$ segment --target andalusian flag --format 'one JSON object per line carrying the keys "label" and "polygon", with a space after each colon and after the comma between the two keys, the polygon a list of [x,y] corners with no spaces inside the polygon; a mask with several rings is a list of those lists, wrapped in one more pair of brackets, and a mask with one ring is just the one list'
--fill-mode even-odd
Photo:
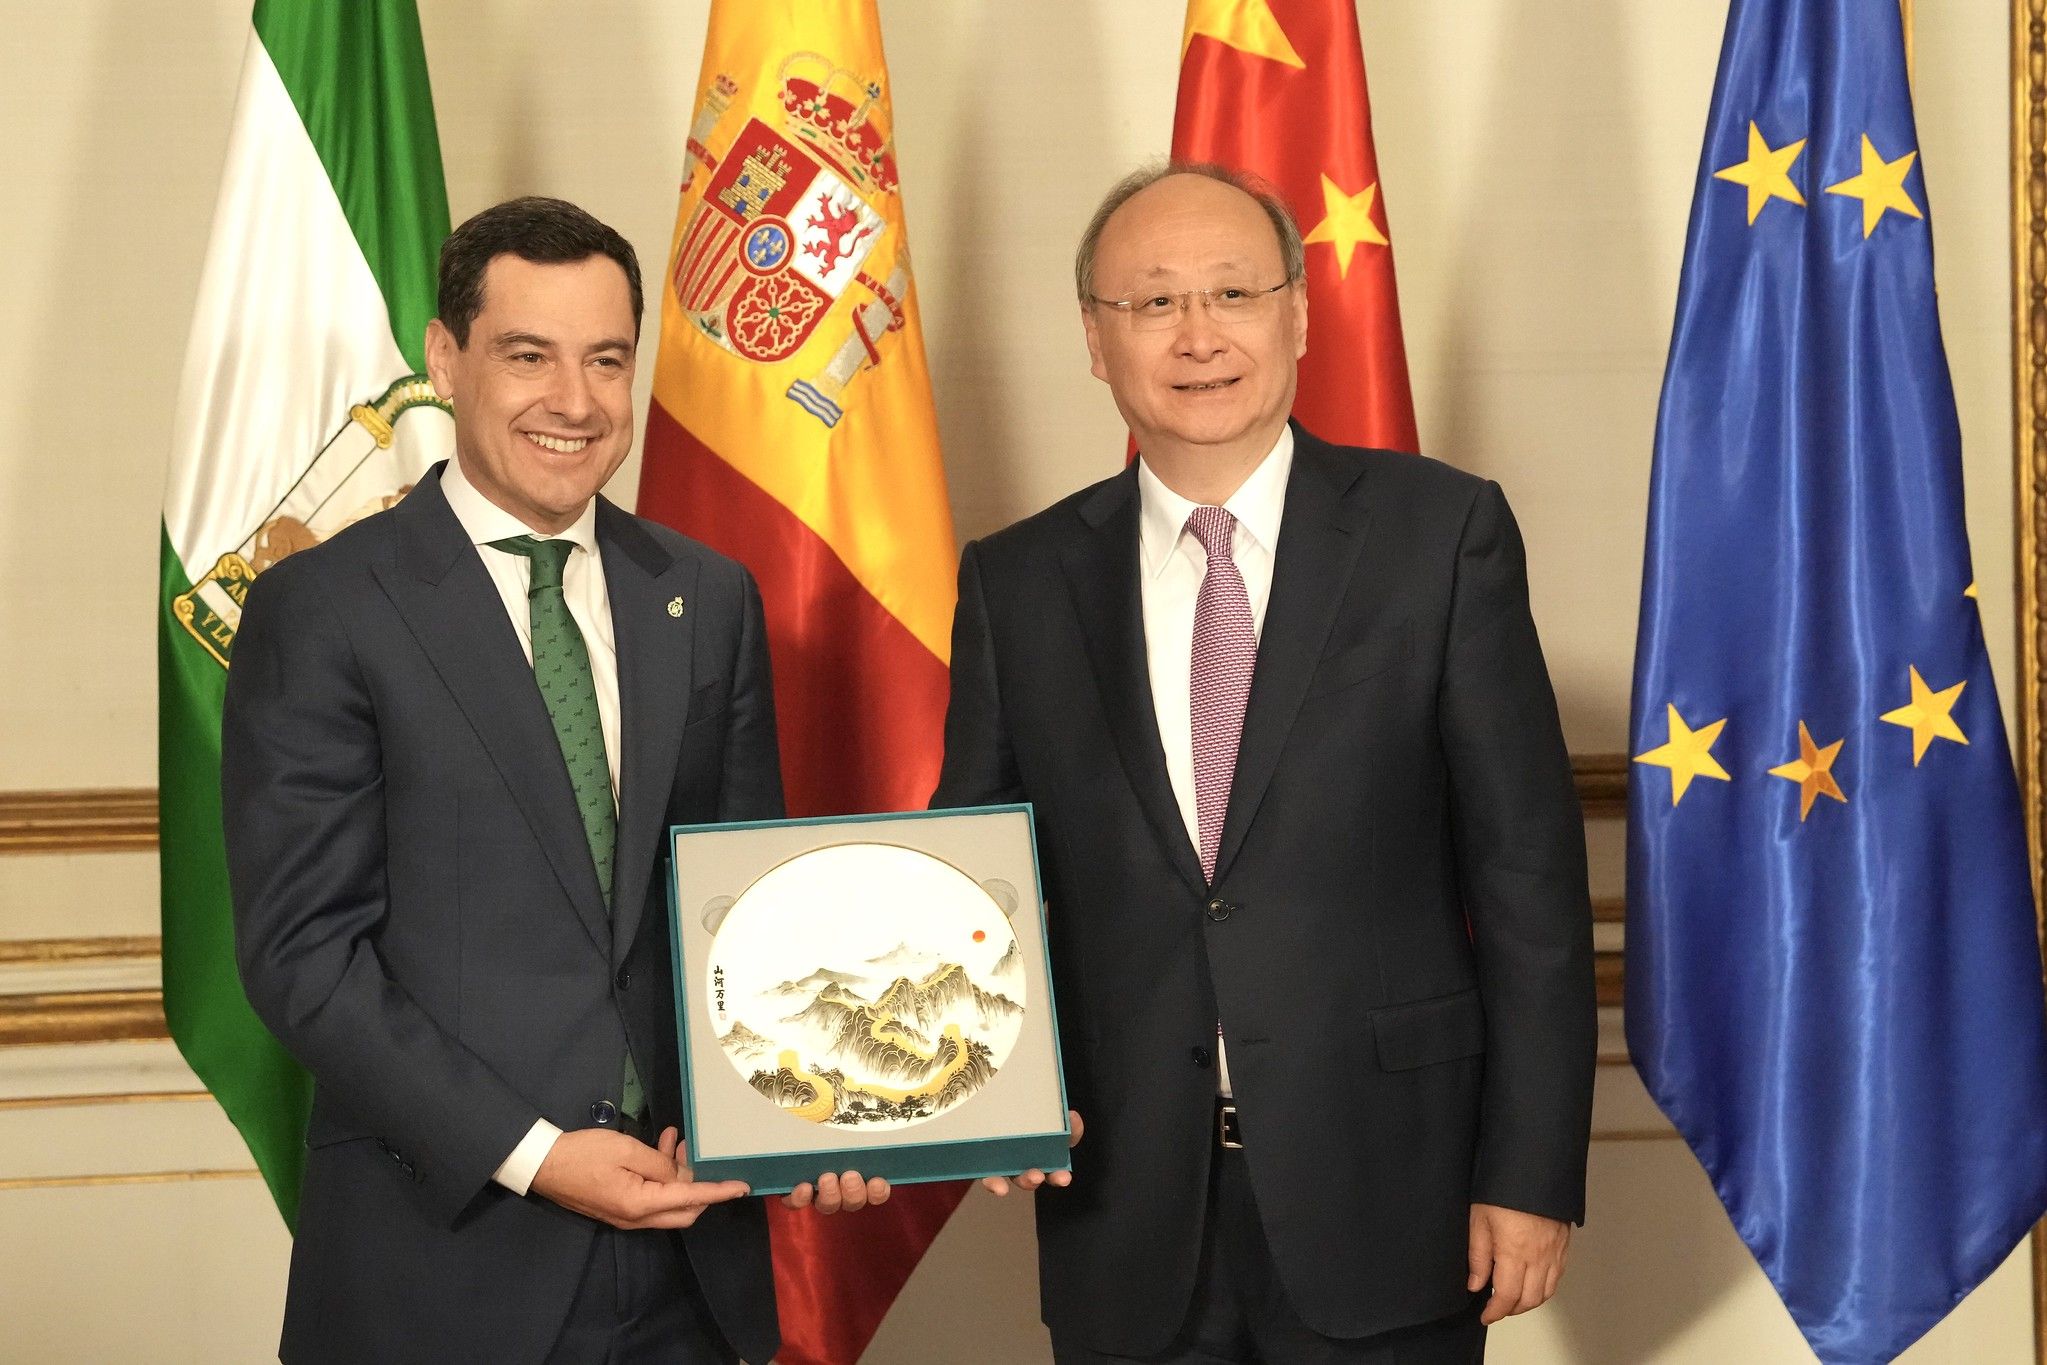
{"label": "andalusian flag", "polygon": [[1314,434],[1339,443],[1409,451],[1419,449],[1400,323],[1386,207],[1380,184],[1354,0],[1188,0],[1172,146],[1175,159],[1219,163],[1256,174],[1275,186],[1292,205],[1306,235],[1310,344],[1300,366],[1295,413]]}
{"label": "andalusian flag", "polygon": [[253,578],[274,562],[395,501],[428,465],[452,450],[452,423],[423,375],[423,331],[434,312],[435,258],[449,223],[426,67],[414,0],[354,0],[346,5],[260,0],[254,10],[222,185],[183,373],[164,505],[159,664],[163,972],[166,1018],[184,1056],[240,1129],[288,1222],[295,1218],[311,1082],[249,1010],[235,967],[220,812],[220,712],[242,604]]}
{"label": "andalusian flag", "polygon": [[[664,294],[662,328],[638,508],[744,562],[758,578],[765,599],[789,812],[798,816],[923,808],[940,769],[956,556],[892,142],[893,116],[874,0],[825,6],[793,0],[714,0]],[[849,1221],[785,1216],[772,1204],[786,1365],[851,1365],[962,1193],[957,1184],[902,1188],[887,1207]]]}

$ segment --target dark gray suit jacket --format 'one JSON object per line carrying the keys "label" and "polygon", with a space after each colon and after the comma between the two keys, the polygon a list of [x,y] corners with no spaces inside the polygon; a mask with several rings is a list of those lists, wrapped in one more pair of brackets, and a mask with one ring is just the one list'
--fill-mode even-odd
{"label": "dark gray suit jacket", "polygon": [[[541,1361],[563,1321],[599,1225],[537,1197],[517,1198],[490,1178],[539,1115],[567,1130],[593,1126],[593,1102],[616,1097],[629,1039],[658,1127],[682,1120],[660,846],[668,824],[779,817],[782,805],[762,604],[746,571],[705,547],[599,500],[597,524],[617,644],[622,731],[614,907],[607,912],[556,736],[499,594],[441,491],[437,466],[402,503],[266,570],[250,590],[223,712],[223,800],[240,969],[251,1004],[317,1083],[281,1349],[289,1361]],[[766,1361],[779,1344],[763,1209],[749,1200],[709,1210],[681,1240],[723,1334],[748,1360]]]}
{"label": "dark gray suit jacket", "polygon": [[965,550],[939,806],[1030,800],[1036,809],[1069,1094],[1087,1124],[1071,1187],[1038,1193],[1043,1316],[1056,1334],[1108,1353],[1145,1356],[1164,1348],[1184,1317],[1195,1280],[1213,1135],[1215,1020],[1222,1019],[1251,1175],[1278,1273],[1299,1317],[1323,1335],[1356,1338],[1444,1316],[1464,1307],[1468,1204],[1486,1202],[1574,1221],[1581,1217],[1596,1032],[1582,821],[1553,696],[1528,608],[1522,545],[1499,487],[1421,457],[1328,446],[1300,430],[1215,879],[1207,885],[1168,780],[1148,679],[1138,571],[1139,496],[1133,468]]}

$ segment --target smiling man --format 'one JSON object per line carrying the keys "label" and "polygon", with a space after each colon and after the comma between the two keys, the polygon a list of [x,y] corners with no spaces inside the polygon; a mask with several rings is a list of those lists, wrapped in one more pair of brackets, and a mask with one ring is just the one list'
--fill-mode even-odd
{"label": "smiling man", "polygon": [[[287,1361],[766,1362],[779,1342],[763,1214],[742,1184],[693,1181],[676,1142],[682,1115],[659,842],[669,824],[775,818],[783,807],[761,602],[746,570],[689,539],[625,513],[598,495],[633,443],[632,382],[643,297],[635,255],[618,233],[558,199],[519,199],[482,212],[452,233],[440,254],[439,314],[426,335],[430,378],[455,411],[456,454],[394,507],[268,569],[249,593],[223,712],[223,793],[239,962],[250,1003],[316,1080],[281,1350]],[[846,1172],[801,1188],[790,1202],[830,1212],[887,1198],[886,1186]]]}
{"label": "smiling man", "polygon": [[1031,801],[1038,819],[1069,1096],[1086,1123],[1070,1183],[1029,1172],[1019,1183],[1037,1190],[1043,1308],[1060,1365],[1476,1361],[1489,1323],[1540,1304],[1554,1291],[1583,1198],[1596,1029],[1583,832],[1553,696],[1529,612],[1521,542],[1499,487],[1418,456],[1330,446],[1288,421],[1308,336],[1302,238],[1283,204],[1261,187],[1213,166],[1171,166],[1134,175],[1111,191],[1082,238],[1075,267],[1088,352],[1140,448],[1132,468],[964,551],[939,806]]}

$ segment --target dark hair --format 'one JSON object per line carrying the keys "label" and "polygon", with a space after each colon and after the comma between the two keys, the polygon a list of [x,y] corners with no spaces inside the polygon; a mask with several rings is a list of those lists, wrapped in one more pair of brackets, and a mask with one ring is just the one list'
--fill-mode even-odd
{"label": "dark hair", "polygon": [[1259,205],[1272,225],[1279,243],[1288,284],[1305,277],[1305,253],[1302,234],[1287,204],[1275,188],[1258,176],[1215,163],[1186,161],[1165,161],[1148,164],[1117,182],[1102,199],[1079,241],[1075,261],[1075,281],[1081,305],[1086,306],[1092,302],[1094,263],[1100,237],[1112,215],[1137,194],[1174,175],[1192,175],[1215,180],[1245,193]]}
{"label": "dark hair", "polygon": [[484,306],[484,280],[490,261],[506,253],[536,264],[570,264],[601,254],[620,265],[629,285],[637,341],[644,303],[640,273],[635,251],[623,236],[572,203],[553,198],[530,196],[507,201],[481,211],[460,225],[446,238],[439,253],[437,310],[439,318],[462,348],[467,346],[470,328]]}

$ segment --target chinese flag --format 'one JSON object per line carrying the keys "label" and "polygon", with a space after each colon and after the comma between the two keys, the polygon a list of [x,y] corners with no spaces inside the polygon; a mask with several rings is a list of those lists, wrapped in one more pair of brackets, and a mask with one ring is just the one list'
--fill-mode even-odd
{"label": "chinese flag", "polygon": [[[662,302],[662,325],[637,509],[747,564],[764,594],[789,813],[802,816],[923,808],[940,769],[956,555],[892,141],[891,100],[874,0],[828,5],[788,0],[714,0]],[[786,1365],[853,1365],[965,1188],[956,1183],[900,1187],[885,1208],[832,1219],[770,1206]]]}
{"label": "chinese flag", "polygon": [[1310,345],[1301,365],[1295,414],[1315,435],[1339,443],[1411,451],[1419,448],[1401,332],[1387,214],[1379,180],[1358,26],[1353,0],[1189,0],[1172,144],[1174,159],[1213,162],[1258,175],[1278,189],[1294,209],[1307,241]]}

